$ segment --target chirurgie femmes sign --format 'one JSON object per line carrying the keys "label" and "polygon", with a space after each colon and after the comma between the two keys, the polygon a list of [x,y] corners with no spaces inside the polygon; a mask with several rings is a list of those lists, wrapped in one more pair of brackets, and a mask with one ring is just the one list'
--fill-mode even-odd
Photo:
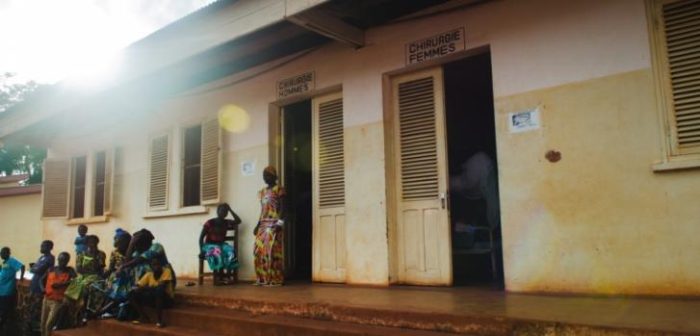
{"label": "chirurgie femmes sign", "polygon": [[441,33],[437,35],[410,43],[406,45],[406,65],[418,63],[448,55],[466,49],[465,29],[462,27],[450,31]]}

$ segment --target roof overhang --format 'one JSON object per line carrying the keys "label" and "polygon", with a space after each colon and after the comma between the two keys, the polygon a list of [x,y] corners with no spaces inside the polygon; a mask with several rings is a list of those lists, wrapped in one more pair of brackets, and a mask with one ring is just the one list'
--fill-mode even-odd
{"label": "roof overhang", "polygon": [[355,48],[364,46],[364,30],[402,17],[463,6],[484,1],[470,0],[357,0],[220,0],[158,31],[128,47],[124,52],[124,61],[119,76],[108,83],[88,89],[73,87],[66,81],[52,87],[37,98],[23,103],[0,115],[0,141],[25,143],[41,145],[49,143],[61,122],[60,113],[93,107],[115,106],[129,102],[149,103],[198,86],[335,40]]}

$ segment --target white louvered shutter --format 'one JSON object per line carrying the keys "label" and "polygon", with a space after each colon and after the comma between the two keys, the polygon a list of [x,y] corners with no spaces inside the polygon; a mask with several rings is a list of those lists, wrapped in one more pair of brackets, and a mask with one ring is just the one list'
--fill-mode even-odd
{"label": "white louvered shutter", "polygon": [[115,162],[116,150],[106,150],[105,166],[104,199],[104,215],[111,215],[112,213],[113,196],[114,180],[114,174]]}
{"label": "white louvered shutter", "polygon": [[396,232],[398,252],[398,282],[411,284],[452,285],[451,238],[446,196],[447,192],[447,159],[445,133],[442,69],[436,68],[397,77],[393,81],[394,130],[393,134],[396,176],[395,183],[397,208],[396,225]]}
{"label": "white louvered shutter", "polygon": [[168,190],[169,168],[169,135],[162,135],[151,140],[150,149],[149,182],[148,205],[150,210],[167,210],[168,206]]}
{"label": "white louvered shutter", "polygon": [[221,176],[222,148],[221,129],[218,119],[212,119],[202,123],[201,156],[201,181],[200,185],[201,191],[200,196],[201,203],[202,205],[219,203],[220,199],[221,181]]}
{"label": "white louvered shutter", "polygon": [[669,77],[672,95],[675,124],[675,138],[678,149],[681,153],[700,153],[700,0],[684,0],[682,1],[664,1],[661,10],[662,21],[667,54]]}
{"label": "white louvered shutter", "polygon": [[70,166],[68,161],[45,159],[43,166],[43,201],[42,218],[68,218],[68,213],[69,186]]}
{"label": "white louvered shutter", "polygon": [[319,184],[319,206],[322,208],[344,206],[345,202],[344,148],[343,119],[343,104],[342,97],[319,104],[318,126]]}
{"label": "white louvered shutter", "polygon": [[399,104],[399,132],[400,142],[402,199],[407,200],[434,199],[438,197],[439,192],[438,175],[437,145],[434,85],[434,77],[426,77],[399,84],[398,100]]}
{"label": "white louvered shutter", "polygon": [[345,208],[345,170],[343,108],[342,93],[335,93],[318,97],[313,100],[313,121],[312,125],[313,133],[312,137],[313,147],[313,176],[315,192],[314,202],[313,251],[313,280],[324,282],[345,282],[346,277]]}

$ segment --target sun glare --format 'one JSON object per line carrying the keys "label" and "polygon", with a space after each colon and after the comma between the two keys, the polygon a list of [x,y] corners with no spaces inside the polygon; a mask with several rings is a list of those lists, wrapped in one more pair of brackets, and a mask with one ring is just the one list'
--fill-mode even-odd
{"label": "sun glare", "polygon": [[246,111],[240,107],[232,104],[223,106],[218,113],[219,123],[222,128],[229,132],[236,133],[241,133],[245,131],[249,128],[251,122],[250,117]]}
{"label": "sun glare", "polygon": [[0,39],[2,43],[0,55],[0,72],[16,73],[18,77],[24,80],[33,80],[43,83],[53,83],[66,79],[70,85],[87,86],[97,86],[113,78],[120,70],[120,50],[164,25],[206,4],[212,0],[192,0],[184,3],[180,0],[160,0],[146,3],[139,0],[81,0],[59,1],[31,0],[0,0]]}

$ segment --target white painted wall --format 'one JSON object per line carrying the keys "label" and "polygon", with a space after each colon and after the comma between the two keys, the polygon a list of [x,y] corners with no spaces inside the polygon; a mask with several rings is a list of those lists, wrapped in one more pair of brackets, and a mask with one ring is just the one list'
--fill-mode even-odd
{"label": "white painted wall", "polygon": [[[242,160],[255,160],[259,172],[268,162],[268,105],[275,101],[275,81],[311,70],[315,71],[317,90],[341,85],[345,99],[347,213],[348,283],[388,284],[390,251],[388,246],[383,120],[383,98],[382,79],[385,73],[404,69],[404,47],[406,43],[461,26],[466,27],[467,49],[490,46],[493,64],[494,95],[506,103],[510,96],[636,71],[649,71],[650,59],[644,5],[642,0],[601,0],[579,1],[533,0],[502,0],[440,15],[392,24],[366,31],[367,46],[356,51],[336,43],[328,45],[250,79],[239,82],[243,76],[225,78],[168,101],[150,111],[139,110],[137,103],[108,129],[87,130],[82,134],[66,134],[56,140],[53,152],[64,156],[84,151],[89,147],[120,146],[124,152],[122,166],[118,175],[116,216],[107,224],[94,224],[91,229],[105,234],[119,226],[130,229],[149,228],[164,245],[179,274],[194,275],[197,249],[196,241],[202,222],[213,213],[153,219],[145,219],[148,137],[155,132],[175,129],[214,115],[224,105],[235,104],[246,110],[251,118],[250,128],[245,133],[225,135],[224,150],[223,200],[228,201],[243,219],[241,248],[243,279],[252,279],[252,230],[259,210],[255,194],[262,182],[259,176],[245,177],[238,172]],[[46,236],[72,240],[75,228],[58,221],[48,221],[44,227]],[[516,153],[500,142],[499,148],[508,165],[500,167],[501,175],[513,177],[517,166]],[[532,209],[505,199],[503,227],[513,225],[513,216],[526,213]],[[506,280],[510,290],[530,290],[526,283],[513,278]],[[575,178],[579,168],[573,167],[565,173],[567,179]],[[631,183],[647,183],[656,177],[645,175]],[[566,129],[561,129],[551,135],[552,139],[566,137]],[[655,120],[645,119],[644,132],[648,132]],[[519,278],[533,275],[526,271],[511,274]],[[617,270],[611,266],[604,271],[612,277]],[[516,265],[519,256],[515,255],[506,265]],[[647,157],[661,152],[656,148],[650,148]],[[593,292],[596,288],[581,286],[579,290]],[[499,137],[504,136],[505,129],[499,128]],[[522,186],[504,185],[515,190]],[[638,128],[630,128],[625,132],[635,132]],[[652,131],[650,137],[660,136]]]}

